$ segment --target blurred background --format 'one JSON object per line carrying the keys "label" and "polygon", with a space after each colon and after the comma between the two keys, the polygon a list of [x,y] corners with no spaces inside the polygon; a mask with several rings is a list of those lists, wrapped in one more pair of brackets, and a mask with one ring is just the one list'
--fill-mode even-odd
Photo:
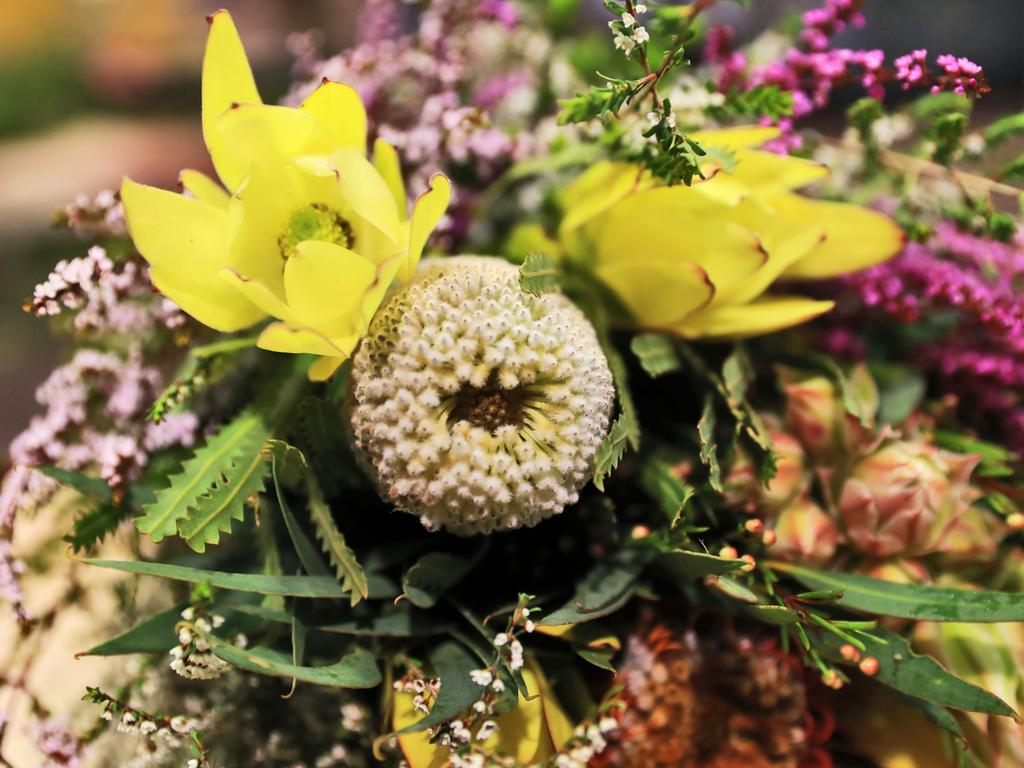
{"label": "blurred background", "polygon": [[[207,167],[199,129],[199,74],[206,27],[204,16],[222,5],[232,11],[251,58],[266,102],[277,101],[287,90],[292,61],[286,45],[289,34],[316,28],[322,32],[323,51],[333,52],[348,44],[360,3],[356,0],[0,0],[0,393],[0,463],[6,455],[6,445],[36,410],[33,391],[62,356],[61,341],[49,335],[46,321],[23,313],[21,304],[59,259],[83,254],[86,244],[50,226],[54,212],[80,196],[116,188],[123,174],[155,185],[174,186],[181,167]],[[977,106],[979,119],[1024,107],[1024,1],[1013,0],[867,0],[868,28],[847,32],[838,40],[855,47],[880,47],[893,57],[918,47],[968,56],[986,67],[994,92]],[[746,12],[733,3],[721,3],[713,13],[748,35],[815,3],[792,0],[754,0]],[[603,24],[606,17],[599,0],[585,0],[579,23]]]}

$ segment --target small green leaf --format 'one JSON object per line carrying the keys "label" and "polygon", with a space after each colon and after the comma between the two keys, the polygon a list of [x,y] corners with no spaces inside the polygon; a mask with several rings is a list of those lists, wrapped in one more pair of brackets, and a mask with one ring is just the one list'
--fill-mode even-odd
{"label": "small green leaf", "polygon": [[382,678],[375,657],[369,651],[356,647],[334,664],[314,667],[295,665],[289,657],[272,649],[261,647],[242,649],[226,643],[218,643],[212,650],[219,658],[240,669],[265,675],[288,678],[324,686],[346,688],[371,688],[380,684]]}
{"label": "small green leaf", "polygon": [[655,553],[645,549],[622,549],[598,561],[587,575],[578,583],[574,596],[559,608],[544,615],[537,623],[546,626],[582,623],[606,616],[616,611],[627,603],[634,593],[639,577]]}
{"label": "small green leaf", "polygon": [[588,648],[584,647],[575,649],[576,654],[589,663],[601,669],[614,673],[617,671],[611,660],[615,656],[616,650],[609,648]]}
{"label": "small green leaf", "polygon": [[681,477],[672,464],[653,456],[647,456],[641,466],[639,476],[640,485],[651,497],[655,499],[670,522],[673,529],[682,519],[687,506],[696,493],[696,489]]}
{"label": "small green leaf", "polygon": [[[931,656],[915,654],[906,639],[895,633],[882,628],[876,628],[871,635],[859,634],[865,646],[865,654],[877,658],[879,665],[876,680],[903,693],[942,705],[963,710],[1016,718],[1016,712],[1001,699],[979,687],[956,677],[947,671]],[[817,639],[833,661],[842,662],[840,649],[844,641],[835,635],[821,632]]]}
{"label": "small green leaf", "polygon": [[700,459],[708,468],[709,476],[708,480],[709,484],[715,491],[722,493],[721,471],[718,461],[717,450],[718,446],[715,440],[715,434],[716,418],[712,399],[709,394],[705,399],[701,417],[697,426],[700,445]]}
{"label": "small green leaf", "polygon": [[475,561],[447,553],[439,552],[431,552],[421,557],[403,576],[403,595],[416,607],[425,609],[433,607],[441,596],[455,585],[469,572]]}
{"label": "small green leaf", "polygon": [[479,699],[485,689],[472,680],[470,673],[481,666],[480,662],[459,643],[452,640],[448,640],[435,647],[428,655],[435,674],[440,680],[439,693],[429,714],[419,721],[402,729],[399,733],[419,732],[459,716]]}
{"label": "small green leaf", "polygon": [[679,370],[681,364],[672,340],[664,334],[656,333],[645,333],[634,336],[630,346],[632,351],[639,361],[644,370],[653,378]]}
{"label": "small green leaf", "polygon": [[597,449],[595,456],[595,466],[593,478],[593,482],[599,491],[605,491],[604,481],[616,468],[624,455],[628,447],[628,429],[626,425],[625,414],[618,416],[612,424],[608,434]]}
{"label": "small green leaf", "polygon": [[526,254],[525,258],[520,268],[520,285],[526,292],[537,295],[551,291],[557,286],[559,271],[557,262],[547,254],[538,252],[531,252]]}
{"label": "small green leaf", "polygon": [[104,502],[110,502],[112,498],[112,492],[107,482],[101,478],[87,475],[79,472],[48,466],[38,466],[33,468],[61,484],[72,488],[85,496]]}
{"label": "small green leaf", "polygon": [[72,532],[64,536],[63,540],[70,544],[74,552],[91,549],[100,543],[109,535],[113,533],[129,514],[125,508],[108,503],[104,503],[82,513],[74,520]]}
{"label": "small green leaf", "polygon": [[336,525],[330,509],[325,502],[315,477],[308,468],[305,473],[309,500],[309,512],[317,537],[335,569],[335,573],[343,588],[350,592],[350,603],[353,607],[362,599],[368,597],[368,585],[366,575],[353,552],[348,546],[343,535]]}
{"label": "small green leaf", "polygon": [[871,614],[921,620],[959,622],[985,622],[1024,621],[1024,593],[1011,593],[952,589],[920,584],[904,584],[886,581],[856,574],[819,571],[793,564],[773,561],[767,564],[770,568],[791,576],[811,589],[822,590],[836,590],[842,593],[835,605]]}
{"label": "small green leaf", "polygon": [[180,620],[181,606],[160,613],[148,618],[126,631],[78,655],[110,656],[139,653],[165,653],[178,642],[174,627]]}

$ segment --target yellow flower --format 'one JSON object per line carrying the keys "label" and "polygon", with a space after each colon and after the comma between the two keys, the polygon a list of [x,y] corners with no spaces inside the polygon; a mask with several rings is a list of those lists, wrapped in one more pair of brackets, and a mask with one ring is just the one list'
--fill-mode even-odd
{"label": "yellow flower", "polygon": [[[573,726],[557,701],[543,672],[531,659],[521,672],[531,697],[524,697],[521,692],[516,707],[493,717],[498,729],[485,743],[485,747],[497,753],[514,757],[521,765],[534,765],[543,763],[554,755],[573,736]],[[398,735],[398,742],[404,758],[410,768],[448,768],[450,753],[447,748],[432,743],[426,730]],[[415,710],[412,693],[396,692],[392,723],[395,732],[422,720],[423,714]]]}
{"label": "yellow flower", "polygon": [[262,104],[246,55],[230,15],[222,10],[212,16],[202,75],[202,122],[204,139],[223,187],[198,171],[183,171],[180,179],[188,197],[125,180],[121,190],[129,230],[140,253],[149,261],[154,285],[199,321],[220,331],[237,331],[270,316],[278,319],[263,330],[257,344],[267,350],[321,355],[310,369],[310,378],[325,379],[350,355],[394,279],[408,280],[415,270],[425,242],[447,207],[452,189],[446,177],[436,174],[409,214],[397,156],[393,147],[378,139],[370,162],[366,156],[366,113],[353,88],[326,80],[298,109]]}
{"label": "yellow flower", "polygon": [[[763,295],[776,280],[823,278],[848,273],[882,262],[897,253],[904,241],[900,229],[884,215],[852,204],[815,200],[795,194],[794,190],[826,177],[827,168],[811,161],[760,151],[755,148],[778,134],[773,128],[738,128],[693,135],[710,151],[704,168],[709,178],[693,185],[668,187],[634,164],[604,162],[589,169],[565,191],[566,211],[559,234],[566,255],[587,267],[617,295],[638,326],[672,332],[684,337],[735,338],[765,333],[806,321],[830,309],[833,303],[796,296]],[[723,150],[735,156],[735,168],[730,172],[723,158]]]}

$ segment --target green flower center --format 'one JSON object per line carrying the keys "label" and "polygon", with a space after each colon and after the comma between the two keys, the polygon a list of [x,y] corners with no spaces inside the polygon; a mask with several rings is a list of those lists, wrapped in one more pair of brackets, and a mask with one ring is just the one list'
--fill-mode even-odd
{"label": "green flower center", "polygon": [[354,234],[348,221],[336,211],[321,203],[314,203],[292,212],[284,231],[277,240],[282,258],[286,260],[294,255],[297,244],[309,240],[327,242],[347,248],[352,248],[354,244]]}

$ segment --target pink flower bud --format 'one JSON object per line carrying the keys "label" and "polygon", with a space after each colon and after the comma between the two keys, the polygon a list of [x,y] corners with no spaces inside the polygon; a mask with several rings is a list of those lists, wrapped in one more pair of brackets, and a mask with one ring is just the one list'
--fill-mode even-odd
{"label": "pink flower bud", "polygon": [[886,445],[859,462],[843,485],[839,498],[839,512],[852,544],[871,556],[882,558],[900,554],[921,554],[942,549],[943,540],[980,493],[969,485],[969,478],[980,457],[955,454],[924,443],[896,441]]}
{"label": "pink flower bud", "polygon": [[799,441],[789,433],[777,428],[770,428],[768,432],[776,462],[776,474],[766,486],[760,482],[757,469],[745,454],[740,453],[726,478],[725,485],[726,498],[729,503],[742,508],[749,514],[774,514],[791,500],[804,492],[808,485],[808,476],[805,466],[805,453]]}
{"label": "pink flower bud", "polygon": [[843,410],[834,385],[825,377],[815,377],[784,386],[786,401],[786,417],[789,425],[799,439],[808,450],[817,454],[823,454],[829,452],[834,443],[837,432],[843,418]]}
{"label": "pink flower bud", "polygon": [[771,554],[785,560],[792,560],[814,565],[825,564],[835,552],[840,536],[838,528],[832,519],[814,502],[806,498],[800,498],[784,509],[776,521],[774,531],[777,537]]}

